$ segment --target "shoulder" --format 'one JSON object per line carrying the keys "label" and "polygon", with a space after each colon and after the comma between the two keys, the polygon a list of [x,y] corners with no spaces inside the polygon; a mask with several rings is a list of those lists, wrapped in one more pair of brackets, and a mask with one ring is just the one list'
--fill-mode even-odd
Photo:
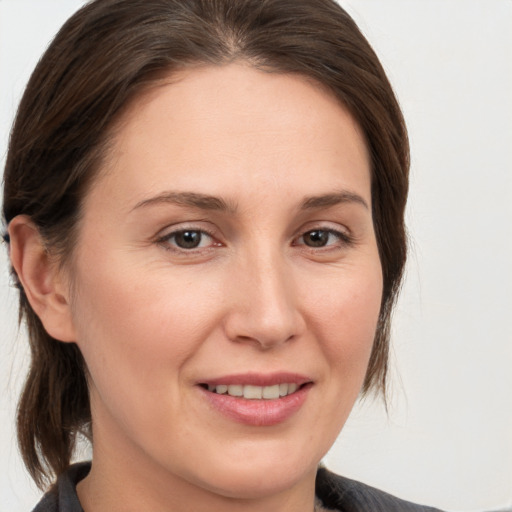
{"label": "shoulder", "polygon": [[402,500],[375,488],[353,480],[333,474],[323,467],[320,467],[317,473],[316,486],[316,492],[318,497],[326,508],[346,512],[441,512],[436,509],[429,507],[419,505],[406,501]]}
{"label": "shoulder", "polygon": [[87,475],[90,469],[90,461],[72,465],[68,471],[59,477],[55,485],[48,491],[37,505],[32,512],[83,512],[76,491],[76,484]]}

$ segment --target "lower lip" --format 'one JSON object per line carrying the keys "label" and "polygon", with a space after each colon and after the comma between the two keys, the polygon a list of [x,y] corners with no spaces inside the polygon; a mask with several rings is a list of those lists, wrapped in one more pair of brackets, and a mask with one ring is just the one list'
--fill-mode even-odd
{"label": "lower lip", "polygon": [[214,409],[230,419],[243,424],[254,426],[269,426],[276,425],[285,421],[300,409],[306,400],[311,384],[307,384],[291,394],[281,398],[267,400],[263,399],[259,400],[254,400],[211,392],[201,387],[199,388]]}

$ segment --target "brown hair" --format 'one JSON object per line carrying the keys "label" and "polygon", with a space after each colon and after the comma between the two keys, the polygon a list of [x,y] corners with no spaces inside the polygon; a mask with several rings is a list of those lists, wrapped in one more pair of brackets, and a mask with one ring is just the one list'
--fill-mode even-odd
{"label": "brown hair", "polygon": [[[269,72],[295,73],[309,77],[329,88],[350,111],[364,132],[372,163],[372,208],[384,282],[380,317],[363,391],[385,390],[391,312],[399,287],[406,256],[404,214],[408,185],[409,154],[407,136],[400,108],[376,55],[349,15],[333,0],[98,0],[88,3],[66,22],[36,67],[23,96],[12,131],[5,169],[3,214],[6,225],[19,213],[30,216],[49,248],[65,261],[73,249],[82,200],[101,165],[114,120],[157,77],[194,63],[218,65],[240,59]],[[24,461],[33,478],[40,486],[69,466],[78,432],[89,432],[91,418],[84,360],[75,344],[56,341],[46,333],[15,276],[20,292],[20,316],[27,320],[32,360],[18,410],[18,438]]]}

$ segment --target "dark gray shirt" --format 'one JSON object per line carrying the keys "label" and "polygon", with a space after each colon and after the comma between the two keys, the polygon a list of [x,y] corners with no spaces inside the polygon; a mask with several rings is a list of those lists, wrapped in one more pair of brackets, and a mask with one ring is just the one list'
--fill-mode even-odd
{"label": "dark gray shirt", "polygon": [[[335,475],[321,466],[317,472],[316,485],[316,493],[319,500],[325,508],[336,511],[345,512],[441,512],[436,509],[413,504],[399,499],[379,490],[356,481]],[[76,491],[76,484],[87,475],[90,469],[90,463],[86,462],[71,466],[67,472],[59,477],[55,486],[47,493],[32,512],[83,512]]]}

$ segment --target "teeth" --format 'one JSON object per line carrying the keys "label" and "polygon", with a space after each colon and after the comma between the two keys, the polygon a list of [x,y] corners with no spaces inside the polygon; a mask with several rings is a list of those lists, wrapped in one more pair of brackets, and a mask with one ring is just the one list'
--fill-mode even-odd
{"label": "teeth", "polygon": [[261,399],[262,397],[263,392],[263,388],[259,386],[245,385],[243,388],[243,394],[244,398],[249,399]]}
{"label": "teeth", "polygon": [[244,393],[242,385],[229,385],[227,391],[229,395],[238,397],[243,396]]}
{"label": "teeth", "polygon": [[270,386],[264,387],[262,391],[262,395],[264,399],[275,399],[279,398],[279,385],[273,385],[275,386]]}
{"label": "teeth", "polygon": [[298,385],[295,383],[283,383],[270,386],[238,385],[208,385],[208,390],[220,394],[227,394],[236,397],[243,397],[246,399],[268,399],[266,400],[277,399],[293,393],[298,389]]}

